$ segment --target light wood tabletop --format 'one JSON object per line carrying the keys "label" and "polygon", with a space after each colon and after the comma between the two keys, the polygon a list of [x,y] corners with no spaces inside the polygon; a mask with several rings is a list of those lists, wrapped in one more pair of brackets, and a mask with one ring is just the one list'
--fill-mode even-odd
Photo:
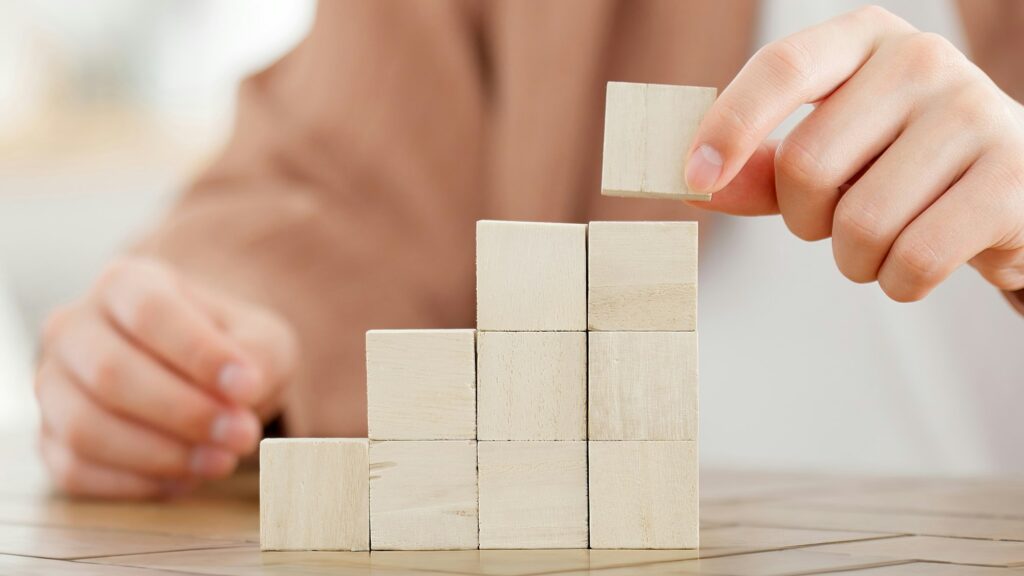
{"label": "light wood tabletop", "polygon": [[30,438],[6,438],[0,446],[0,574],[38,575],[125,575],[194,574],[221,575],[360,575],[447,574],[511,576],[516,575],[629,575],[702,574],[742,576],[801,575],[837,573],[852,576],[990,576],[1024,574],[1024,480],[977,479],[868,478],[784,473],[703,471],[700,551],[622,551],[574,550],[339,553],[260,552],[258,546],[258,477],[253,469],[174,502],[122,503],[69,500],[51,493]]}

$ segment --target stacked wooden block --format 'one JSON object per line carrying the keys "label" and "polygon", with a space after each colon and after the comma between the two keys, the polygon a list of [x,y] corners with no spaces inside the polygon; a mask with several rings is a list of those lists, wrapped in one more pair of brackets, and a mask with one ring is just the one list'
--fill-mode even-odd
{"label": "stacked wooden block", "polygon": [[[261,547],[266,550],[401,550],[539,548],[693,548],[698,546],[697,255],[697,225],[691,222],[600,222],[573,224],[479,221],[477,228],[477,330],[379,330],[366,333],[369,439],[268,439],[261,444]],[[682,180],[682,161],[699,119],[715,95],[712,89],[609,84],[603,192],[612,195],[691,197]]]}
{"label": "stacked wooden block", "polygon": [[697,432],[698,428],[696,312],[697,226],[690,222],[594,222],[589,225],[482,221],[477,226],[478,330],[379,330],[366,333],[369,440],[267,440],[262,446],[263,549],[350,549],[399,550],[535,548],[687,548],[697,547]]}

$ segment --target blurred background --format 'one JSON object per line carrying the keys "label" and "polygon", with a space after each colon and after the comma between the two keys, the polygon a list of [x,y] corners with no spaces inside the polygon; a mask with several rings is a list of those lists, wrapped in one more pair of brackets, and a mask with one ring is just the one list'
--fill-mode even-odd
{"label": "blurred background", "polygon": [[0,431],[32,426],[36,419],[31,393],[30,378],[37,331],[50,308],[82,294],[107,259],[156,217],[160,211],[217,150],[230,130],[237,84],[241,78],[271,63],[301,39],[311,23],[316,6],[311,1],[229,0],[99,0],[87,2],[0,0]]}
{"label": "blurred background", "polygon": [[[888,301],[876,286],[853,286],[835,270],[828,242],[806,244],[788,235],[779,219],[723,219],[701,254],[701,453],[704,466],[955,475],[1024,472],[1024,427],[1019,423],[1024,356],[1018,350],[1024,333],[1020,319],[972,269],[961,270],[922,304],[901,305]],[[82,293],[111,254],[154,219],[188,180],[214,154],[230,129],[237,80],[270,63],[298,41],[310,25],[316,7],[309,1],[231,0],[93,0],[89,2],[0,0],[0,434],[31,429],[37,419],[30,384],[37,332],[49,309]],[[861,2],[776,0],[763,4],[758,45],[854,8]],[[952,2],[923,3],[906,0],[881,3],[922,29],[939,32],[965,47]],[[783,134],[805,110],[778,131]]]}

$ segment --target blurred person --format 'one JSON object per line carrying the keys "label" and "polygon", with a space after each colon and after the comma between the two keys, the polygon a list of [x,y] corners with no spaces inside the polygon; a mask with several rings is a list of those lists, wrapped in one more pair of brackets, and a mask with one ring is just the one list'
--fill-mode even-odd
{"label": "blurred person", "polygon": [[[1019,308],[1015,291],[1024,288],[1024,77],[1015,56],[1024,53],[1024,6],[1010,1],[982,0],[959,3],[974,62],[939,35],[924,33],[883,9],[868,6],[765,45],[746,64],[758,10],[755,2],[330,2],[321,4],[312,32],[293,52],[241,85],[235,133],[223,153],[150,234],[106,271],[87,295],[54,313],[45,327],[36,390],[42,410],[42,453],[58,485],[71,494],[118,498],[142,498],[184,492],[203,479],[225,476],[257,445],[266,424],[277,423],[294,436],[366,436],[363,334],[369,328],[465,327],[474,325],[474,221],[483,218],[553,221],[702,218],[701,209],[744,215],[779,214],[793,234],[808,241],[832,237],[835,265],[853,282],[871,282],[899,302],[921,300],[959,266],[968,262]],[[686,164],[686,179],[695,190],[715,192],[714,201],[693,206],[599,196],[604,86],[610,80],[727,87],[706,116]],[[816,109],[781,141],[767,139],[774,128],[804,102]]]}

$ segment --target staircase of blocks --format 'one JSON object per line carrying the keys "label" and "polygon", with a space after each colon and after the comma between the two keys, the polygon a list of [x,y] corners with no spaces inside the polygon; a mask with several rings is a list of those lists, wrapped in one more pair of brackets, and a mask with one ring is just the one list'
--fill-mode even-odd
{"label": "staircase of blocks", "polygon": [[[479,221],[476,232],[477,329],[371,330],[366,335],[368,439],[267,439],[260,446],[260,522],[262,550],[424,550],[588,548],[599,549],[685,549],[698,547],[697,223],[693,222],[592,222],[588,224]],[[714,98],[714,89],[610,82],[607,95],[602,193],[607,195],[696,199],[684,186],[682,161],[701,117]]]}

